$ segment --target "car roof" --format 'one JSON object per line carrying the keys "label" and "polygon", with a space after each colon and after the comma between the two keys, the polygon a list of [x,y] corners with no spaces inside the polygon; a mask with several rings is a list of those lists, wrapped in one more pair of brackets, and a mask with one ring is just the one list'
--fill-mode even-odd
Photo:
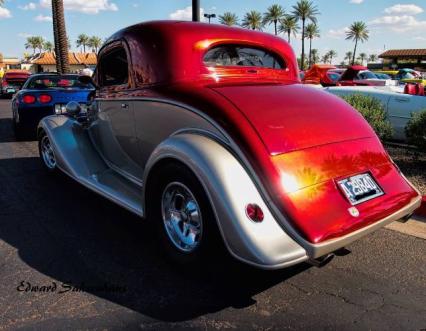
{"label": "car roof", "polygon": [[130,26],[119,31],[108,38],[99,53],[99,58],[115,42],[126,41],[127,45],[131,45],[132,66],[136,80],[143,78],[149,83],[166,82],[197,79],[200,75],[209,73],[202,61],[203,54],[209,49],[221,44],[241,44],[254,47],[260,47],[276,54],[286,62],[288,69],[287,74],[291,79],[298,80],[298,72],[297,63],[291,46],[282,38],[270,34],[237,27],[229,27],[224,25],[182,21],[151,21]]}

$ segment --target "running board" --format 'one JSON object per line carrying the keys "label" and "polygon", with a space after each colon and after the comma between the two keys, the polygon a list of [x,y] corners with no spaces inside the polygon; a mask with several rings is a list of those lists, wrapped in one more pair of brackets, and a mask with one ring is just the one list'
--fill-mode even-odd
{"label": "running board", "polygon": [[125,178],[111,169],[109,169],[99,174],[95,174],[88,178],[73,178],[93,191],[103,196],[109,200],[125,208],[135,214],[142,217],[144,216],[142,204],[142,192],[141,188]]}

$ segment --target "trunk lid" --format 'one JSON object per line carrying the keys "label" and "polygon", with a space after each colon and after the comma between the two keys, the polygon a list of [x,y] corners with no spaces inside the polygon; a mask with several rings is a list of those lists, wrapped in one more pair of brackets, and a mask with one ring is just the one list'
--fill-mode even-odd
{"label": "trunk lid", "polygon": [[323,91],[298,84],[286,85],[255,85],[214,87],[213,89],[233,103],[244,115],[255,129],[271,155],[275,155],[326,144],[375,136],[374,132],[360,114],[342,100]]}

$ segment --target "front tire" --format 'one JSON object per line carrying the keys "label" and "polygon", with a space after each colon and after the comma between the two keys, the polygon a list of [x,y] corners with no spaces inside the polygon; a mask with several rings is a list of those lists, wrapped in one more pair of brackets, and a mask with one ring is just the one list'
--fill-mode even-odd
{"label": "front tire", "polygon": [[52,172],[57,172],[57,166],[55,154],[50,140],[46,133],[43,131],[39,136],[38,141],[38,145],[40,158],[44,169],[49,172],[54,173]]}
{"label": "front tire", "polygon": [[159,237],[162,250],[168,258],[179,265],[198,264],[203,262],[210,254],[214,245],[219,239],[215,218],[208,199],[201,184],[192,172],[182,164],[170,164],[163,167],[155,173],[155,178],[150,188],[147,209],[151,211],[149,218],[153,221]]}

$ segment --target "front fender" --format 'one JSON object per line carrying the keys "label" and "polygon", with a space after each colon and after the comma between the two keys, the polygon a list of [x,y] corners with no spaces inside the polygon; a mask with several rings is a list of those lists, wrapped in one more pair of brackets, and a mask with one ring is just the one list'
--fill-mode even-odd
{"label": "front fender", "polygon": [[[150,157],[146,165],[144,183],[148,183],[148,178],[151,172],[160,161],[169,158],[177,160],[189,167],[201,183],[209,199],[225,244],[232,255],[245,262],[266,269],[279,268],[299,263],[308,259],[306,251],[288,235],[283,230],[271,214],[251,178],[245,169],[229,150],[213,139],[198,134],[184,133],[170,137],[156,148]],[[264,220],[260,223],[254,223],[246,215],[245,208],[248,203],[257,203],[264,212]],[[150,192],[143,191],[143,202]],[[145,205],[145,209],[150,207]]]}

